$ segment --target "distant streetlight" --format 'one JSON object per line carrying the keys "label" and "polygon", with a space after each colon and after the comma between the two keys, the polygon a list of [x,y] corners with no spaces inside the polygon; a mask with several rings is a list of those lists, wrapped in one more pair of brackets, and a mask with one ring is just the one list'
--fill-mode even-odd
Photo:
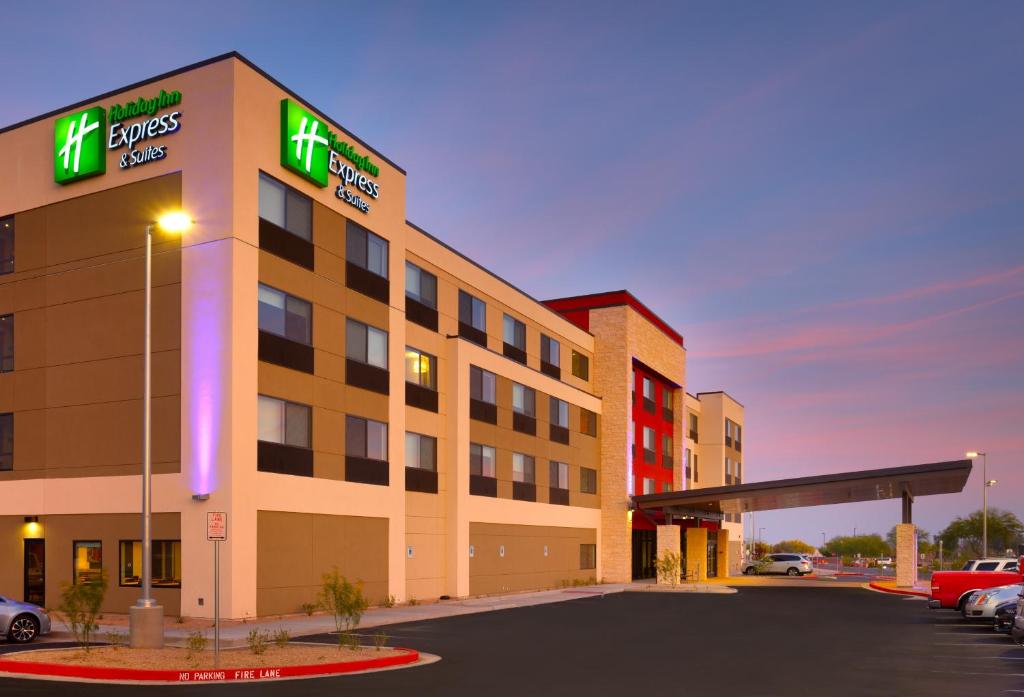
{"label": "distant streetlight", "polygon": [[983,545],[982,558],[987,557],[988,552],[987,537],[987,492],[988,488],[996,483],[995,480],[988,480],[987,475],[987,453],[976,451],[970,451],[966,453],[966,457],[970,459],[982,458],[983,464]]}
{"label": "distant streetlight", "polygon": [[169,234],[183,234],[192,224],[192,218],[182,211],[172,211],[164,214],[154,222],[146,225],[145,279],[144,360],[142,505],[142,566],[141,595],[130,612],[129,637],[131,646],[141,648],[159,648],[163,646],[163,610],[152,597],[152,533],[151,520],[152,498],[151,437],[151,325],[152,303],[152,237],[154,228]]}

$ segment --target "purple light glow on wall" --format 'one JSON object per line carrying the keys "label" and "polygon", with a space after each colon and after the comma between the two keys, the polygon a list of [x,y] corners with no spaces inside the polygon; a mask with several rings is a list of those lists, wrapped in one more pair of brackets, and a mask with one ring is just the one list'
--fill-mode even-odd
{"label": "purple light glow on wall", "polygon": [[231,326],[224,279],[231,276],[223,271],[229,260],[228,247],[219,243],[190,250],[188,292],[183,294],[182,316],[187,324],[184,328],[188,341],[188,354],[183,362],[183,382],[187,387],[186,423],[190,433],[184,435],[189,445],[190,486],[194,494],[208,494],[217,487],[217,463],[220,446],[220,428],[224,407],[224,361],[226,349],[223,328]]}

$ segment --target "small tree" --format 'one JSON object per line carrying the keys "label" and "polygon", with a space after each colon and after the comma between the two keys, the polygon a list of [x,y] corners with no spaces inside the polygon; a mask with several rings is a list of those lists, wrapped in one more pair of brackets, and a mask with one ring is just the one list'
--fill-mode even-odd
{"label": "small tree", "polygon": [[88,652],[93,634],[98,628],[96,621],[106,593],[108,580],[105,570],[101,570],[98,576],[73,584],[62,583],[59,609],[63,615],[65,623],[79,646]]}
{"label": "small tree", "polygon": [[368,602],[362,591],[363,584],[360,580],[353,584],[335,568],[332,572],[323,574],[319,599],[321,607],[334,615],[337,630],[340,635],[345,635],[357,627],[363,614],[368,606]]}
{"label": "small tree", "polygon": [[797,539],[791,540],[784,540],[772,546],[772,551],[775,552],[804,554],[810,554],[814,551],[814,547],[807,543]]}
{"label": "small tree", "polygon": [[678,584],[681,574],[682,556],[679,552],[666,551],[659,557],[655,559],[655,566],[658,579],[674,586]]}

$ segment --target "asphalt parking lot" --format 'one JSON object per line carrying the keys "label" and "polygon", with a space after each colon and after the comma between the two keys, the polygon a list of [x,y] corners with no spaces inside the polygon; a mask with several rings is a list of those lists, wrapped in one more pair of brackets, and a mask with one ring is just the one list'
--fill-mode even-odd
{"label": "asphalt parking lot", "polygon": [[[1024,694],[1024,650],[984,626],[964,624],[953,612],[928,610],[923,601],[851,588],[750,587],[734,595],[631,593],[391,626],[392,642],[443,656],[440,662],[423,667],[355,676],[260,684],[145,687],[144,694],[176,696],[283,695],[294,697],[333,695],[502,695],[651,694],[774,695],[921,695],[926,697]],[[92,697],[125,697],[140,693],[136,686],[84,685],[0,679],[0,696],[82,695]],[[334,642],[329,635],[311,639]]]}

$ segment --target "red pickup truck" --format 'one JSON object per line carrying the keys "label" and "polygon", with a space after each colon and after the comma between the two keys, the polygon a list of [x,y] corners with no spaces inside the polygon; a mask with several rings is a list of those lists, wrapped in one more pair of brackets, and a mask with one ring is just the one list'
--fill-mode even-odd
{"label": "red pickup truck", "polygon": [[1020,557],[1016,569],[1001,571],[941,571],[933,573],[931,579],[931,594],[929,602],[929,608],[948,608],[960,610],[967,597],[974,591],[1005,585],[1024,582],[1024,575],[1021,570],[1024,566],[1024,557]]}

